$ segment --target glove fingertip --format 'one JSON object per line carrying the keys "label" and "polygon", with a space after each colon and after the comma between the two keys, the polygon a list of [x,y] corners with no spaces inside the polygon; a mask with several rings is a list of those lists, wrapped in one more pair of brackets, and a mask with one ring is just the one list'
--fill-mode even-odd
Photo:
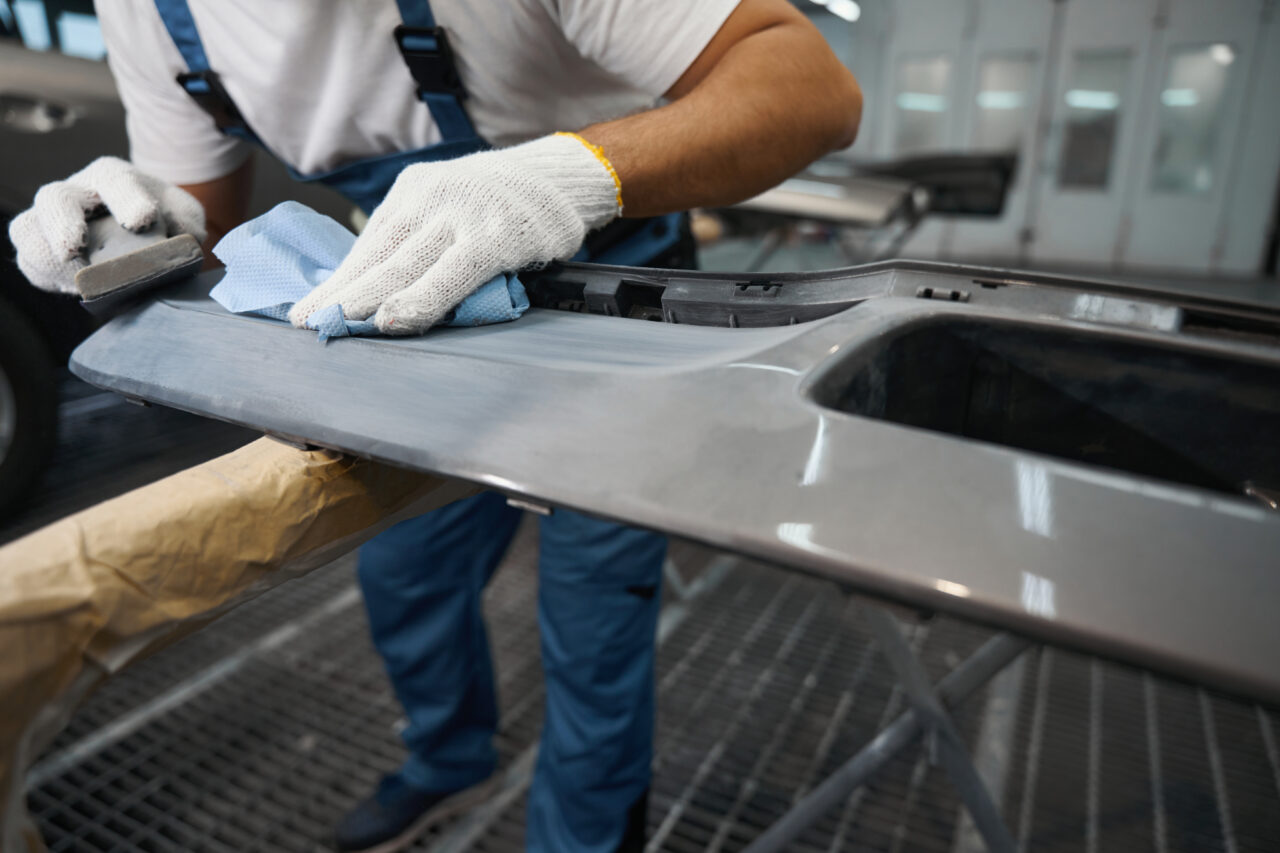
{"label": "glove fingertip", "polygon": [[122,227],[130,231],[141,231],[150,227],[156,222],[160,212],[160,205],[153,199],[135,200],[127,205],[119,205],[110,211]]}
{"label": "glove fingertip", "polygon": [[397,334],[396,330],[397,318],[394,312],[388,309],[387,303],[383,303],[374,314],[373,319],[375,326],[380,333],[388,335]]}
{"label": "glove fingertip", "polygon": [[411,335],[423,333],[433,325],[438,318],[406,308],[393,300],[389,300],[380,307],[373,317],[375,325],[380,332],[387,335]]}
{"label": "glove fingertip", "polygon": [[11,219],[8,225],[7,232],[12,243],[18,241],[23,230],[30,227],[35,215],[33,209],[27,209]]}
{"label": "glove fingertip", "polygon": [[325,304],[335,301],[330,295],[332,291],[325,282],[298,300],[290,309],[288,315],[289,322],[296,328],[308,328],[307,322],[311,315],[322,308]]}
{"label": "glove fingertip", "polygon": [[300,301],[291,308],[288,315],[289,322],[296,328],[303,329],[307,328],[307,320],[315,310],[304,302]]}
{"label": "glove fingertip", "polygon": [[88,241],[88,222],[82,218],[59,218],[52,221],[42,220],[39,224],[50,250],[62,261],[69,261],[78,257],[84,252]]}

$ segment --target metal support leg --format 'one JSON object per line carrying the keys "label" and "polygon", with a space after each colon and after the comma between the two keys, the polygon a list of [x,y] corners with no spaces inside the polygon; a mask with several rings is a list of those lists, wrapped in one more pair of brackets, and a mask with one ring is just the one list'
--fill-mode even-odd
{"label": "metal support leg", "polygon": [[970,814],[979,833],[992,853],[1015,853],[1016,845],[986,787],[973,764],[963,740],[948,713],[942,705],[918,660],[904,638],[896,619],[886,611],[877,607],[866,608],[872,627],[914,710],[920,717],[929,735],[933,737],[937,754],[935,759],[948,774]]}
{"label": "metal support leg", "polygon": [[791,232],[791,226],[783,225],[766,233],[760,244],[745,265],[745,271],[758,271],[775,253],[789,236]]}
{"label": "metal support leg", "polygon": [[[831,810],[845,801],[859,787],[867,782],[925,730],[924,718],[912,707],[881,732],[866,746],[799,802],[746,849],[743,853],[779,853]],[[944,708],[960,704],[1031,646],[1028,641],[1001,633],[988,641],[938,683],[935,696]]]}
{"label": "metal support leg", "polygon": [[899,256],[900,251],[910,237],[914,234],[915,222],[904,222],[897,225],[891,235],[869,260],[875,261],[892,259]]}
{"label": "metal support leg", "polygon": [[689,597],[689,586],[686,582],[675,561],[669,555],[664,562],[663,571],[663,577],[666,588],[674,595],[677,600],[683,600]]}

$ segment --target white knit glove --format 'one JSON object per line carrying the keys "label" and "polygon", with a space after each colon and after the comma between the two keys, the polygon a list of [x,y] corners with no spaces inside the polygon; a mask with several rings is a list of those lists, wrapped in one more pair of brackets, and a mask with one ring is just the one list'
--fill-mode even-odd
{"label": "white knit glove", "polygon": [[18,266],[29,281],[40,289],[75,294],[74,275],[88,263],[83,255],[86,245],[89,213],[102,205],[126,230],[143,230],[162,218],[169,237],[188,232],[202,242],[206,236],[204,210],[192,195],[158,178],[145,174],[126,161],[115,157],[101,157],[65,180],[44,185],[37,193],[32,207],[12,220],[9,230],[11,240],[17,251]]}
{"label": "white knit glove", "polygon": [[385,334],[418,334],[433,326],[468,295],[496,274],[574,255],[588,231],[614,219],[621,211],[620,185],[603,154],[575,135],[557,134],[505,149],[479,153],[449,161],[409,165],[402,171],[335,274],[292,307],[289,317],[294,326],[305,327],[310,314],[337,302],[348,320],[373,319],[378,329]]}

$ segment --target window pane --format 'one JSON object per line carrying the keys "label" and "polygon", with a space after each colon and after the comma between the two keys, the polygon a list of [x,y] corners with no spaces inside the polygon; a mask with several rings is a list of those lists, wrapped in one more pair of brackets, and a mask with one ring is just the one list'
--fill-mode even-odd
{"label": "window pane", "polygon": [[68,12],[62,12],[57,19],[60,48],[63,53],[88,59],[104,59],[106,51],[98,21],[94,15]]}
{"label": "window pane", "polygon": [[1160,95],[1159,130],[1155,152],[1152,189],[1182,193],[1205,193],[1211,189],[1214,179],[1213,168],[1225,91],[1235,59],[1235,51],[1227,43],[1177,48],[1172,51],[1163,88]]}
{"label": "window pane", "polygon": [[899,67],[895,105],[897,119],[896,123],[895,154],[902,155],[921,151],[936,150],[944,147],[949,84],[951,65],[947,56],[904,59]]}
{"label": "window pane", "polygon": [[27,47],[36,50],[50,50],[52,43],[44,3],[39,0],[15,0],[11,7],[15,17],[19,34]]}
{"label": "window pane", "polygon": [[977,149],[1015,152],[1019,150],[1024,136],[1030,98],[1030,92],[1036,61],[1035,56],[1016,56],[992,57],[983,60],[980,67],[979,90],[976,97],[977,117],[973,144]]}
{"label": "window pane", "polygon": [[1127,89],[1131,58],[1127,52],[1081,52],[1076,55],[1070,88],[1065,93],[1065,129],[1058,174],[1059,186],[1066,188],[1105,189],[1109,182],[1115,145]]}

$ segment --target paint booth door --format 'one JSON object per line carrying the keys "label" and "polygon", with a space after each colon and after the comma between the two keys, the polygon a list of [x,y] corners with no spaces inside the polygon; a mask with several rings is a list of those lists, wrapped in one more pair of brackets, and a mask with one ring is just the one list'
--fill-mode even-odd
{"label": "paint booth door", "polygon": [[[882,81],[883,105],[875,112],[880,124],[870,129],[874,134],[877,156],[897,158],[957,149],[959,145],[962,92],[956,71],[963,64],[967,34],[973,30],[973,4],[946,0],[896,0],[888,5],[887,30],[890,35]],[[940,254],[949,223],[942,217],[926,217],[906,246],[906,254],[916,257],[930,257]]]}
{"label": "paint booth door", "polygon": [[1123,203],[1138,178],[1127,165],[1139,138],[1142,97],[1149,85],[1146,79],[1157,0],[1068,0],[1057,34],[1057,59],[1046,101],[1049,117],[1033,168],[1035,204],[1029,222],[1029,254],[1031,261],[1107,266],[1115,262],[1121,234]]}
{"label": "paint booth door", "polygon": [[1126,202],[1119,252],[1121,264],[1132,267],[1256,272],[1259,261],[1257,250],[1227,258],[1228,245],[1237,230],[1254,234],[1254,244],[1264,241],[1267,213],[1276,188],[1276,157],[1258,156],[1259,132],[1269,135],[1273,152],[1277,147],[1277,96],[1273,88],[1280,79],[1274,21],[1264,21],[1264,0],[1168,0],[1153,43],[1148,88],[1141,104],[1140,131],[1130,168],[1136,178]]}
{"label": "paint booth door", "polygon": [[1280,182],[1280,104],[1273,85],[1280,80],[1280,0],[867,0],[865,17],[853,26],[854,70],[869,64],[867,125],[853,155],[874,160],[955,151],[1017,151],[1020,161],[1004,214],[996,219],[930,217],[903,249],[904,256],[1121,271],[1175,270],[1191,273],[1257,274],[1262,265]]}
{"label": "paint booth door", "polygon": [[1023,244],[1033,181],[1037,130],[1044,117],[1042,94],[1052,59],[1055,3],[1023,0],[986,0],[976,5],[976,18],[971,46],[957,71],[957,83],[963,92],[964,106],[959,121],[957,148],[970,151],[1017,152],[1019,164],[1001,217],[990,219],[955,217],[948,225],[943,241],[943,254],[950,259],[980,261],[1017,254]]}

